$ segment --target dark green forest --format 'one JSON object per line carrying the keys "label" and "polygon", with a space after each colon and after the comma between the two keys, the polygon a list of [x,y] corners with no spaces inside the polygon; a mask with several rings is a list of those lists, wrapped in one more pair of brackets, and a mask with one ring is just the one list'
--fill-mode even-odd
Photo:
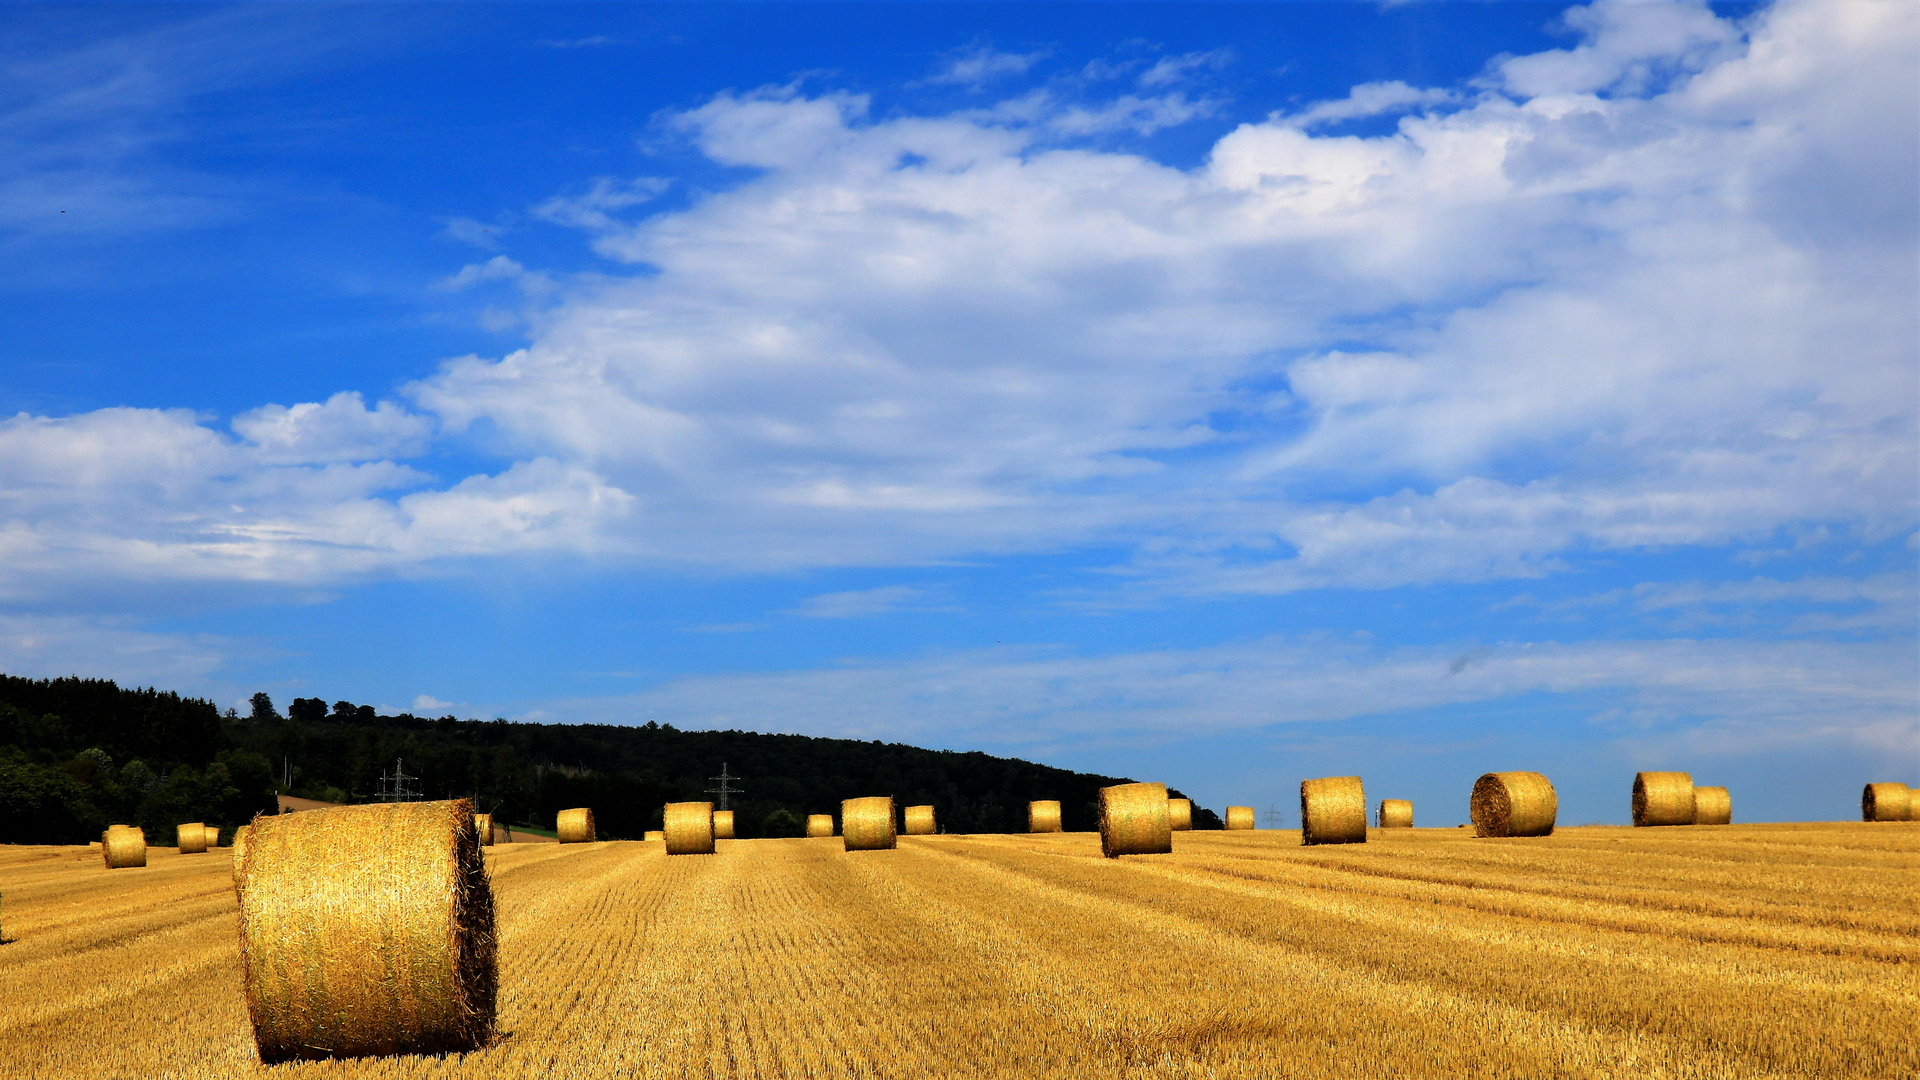
{"label": "dark green forest", "polygon": [[[807,814],[838,813],[841,798],[891,794],[899,805],[932,804],[943,832],[1023,832],[1028,800],[1059,799],[1070,832],[1095,829],[1098,787],[1127,781],[983,754],[928,750],[900,744],[733,731],[680,731],[669,725],[555,725],[375,714],[373,707],[296,697],[282,714],[266,694],[256,694],[248,715],[165,691],[120,688],[110,681],[71,678],[37,681],[0,675],[0,842],[76,843],[94,839],[108,823],[140,824],[154,844],[169,845],[178,822],[203,821],[229,828],[276,808],[279,794],[337,802],[375,802],[398,761],[423,799],[469,797],[501,822],[551,830],[558,810],[588,805],[603,839],[635,838],[659,825],[664,802],[712,799],[703,792],[725,765],[745,794],[733,797],[737,836],[801,836]],[[1217,814],[1195,807],[1195,828],[1221,828]]]}

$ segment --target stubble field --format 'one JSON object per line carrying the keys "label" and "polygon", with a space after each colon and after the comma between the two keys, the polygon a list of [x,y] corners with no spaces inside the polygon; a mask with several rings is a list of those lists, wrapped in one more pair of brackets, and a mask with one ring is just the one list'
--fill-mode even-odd
{"label": "stubble field", "polygon": [[0,947],[0,1076],[7,1077],[1049,1077],[1913,1077],[1920,1073],[1920,823],[1563,829],[1547,839],[1475,840],[1464,830],[1374,830],[1365,845],[1301,848],[1297,831],[1176,834],[1174,854],[1102,860],[1097,835],[902,837],[898,850],[845,854],[838,839],[721,841],[716,856],[665,857],[660,843],[498,846],[487,854],[500,912],[501,1039],[475,1054],[259,1066],[241,992],[228,851],[186,856],[152,848],[149,867],[108,872],[84,848],[0,847],[5,945]]}

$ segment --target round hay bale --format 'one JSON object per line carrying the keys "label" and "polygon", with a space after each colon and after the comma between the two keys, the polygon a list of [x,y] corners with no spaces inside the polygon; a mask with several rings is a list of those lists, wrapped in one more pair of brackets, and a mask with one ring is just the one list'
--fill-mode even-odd
{"label": "round hay bale", "polygon": [[1171,829],[1165,785],[1160,783],[1135,783],[1100,788],[1100,827],[1103,855],[1110,858],[1131,854],[1158,854],[1171,852]]}
{"label": "round hay bale", "polygon": [[1695,824],[1706,825],[1726,825],[1731,823],[1731,804],[1728,789],[1724,787],[1698,787],[1694,787]]}
{"label": "round hay bale", "polygon": [[478,813],[474,815],[476,833],[482,846],[494,846],[494,835],[493,816],[489,813]]}
{"label": "round hay bale", "polygon": [[1470,815],[1477,837],[1535,837],[1552,835],[1557,815],[1557,794],[1549,781],[1541,773],[1521,771],[1484,774],[1475,784],[1470,799]]}
{"label": "round hay bale", "polygon": [[1685,772],[1643,772],[1636,773],[1632,791],[1632,819],[1635,827],[1644,827],[1694,824],[1695,815],[1693,796],[1694,786],[1690,774]]}
{"label": "round hay bale", "polygon": [[177,847],[180,854],[203,853],[207,850],[205,827],[201,822],[179,824],[176,831]]}
{"label": "round hay bale", "polygon": [[591,808],[575,808],[559,811],[556,820],[556,831],[561,844],[594,842],[597,838],[593,814]]}
{"label": "round hay bale", "polygon": [[1379,828],[1410,828],[1414,827],[1413,805],[1410,800],[1394,799],[1382,799],[1376,816]]}
{"label": "round hay bale", "polygon": [[715,850],[712,802],[677,802],[665,804],[663,815],[664,836],[667,855],[700,854],[713,854]]}
{"label": "round hay bale", "polygon": [[497,982],[493,898],[469,802],[465,799],[326,808],[258,818],[247,846],[240,909],[243,980],[260,1059],[268,1064],[295,1059],[470,1051],[493,1036]]}
{"label": "round hay bale", "polygon": [[1256,829],[1256,815],[1253,807],[1239,806],[1230,806],[1226,808],[1225,829],[1231,831],[1250,831]]}
{"label": "round hay bale", "polygon": [[896,836],[893,799],[890,795],[843,800],[841,815],[841,831],[846,851],[894,849],[896,845]]}
{"label": "round hay bale", "polygon": [[219,847],[220,828],[216,825],[204,825],[203,830],[203,836],[206,849],[210,851]]}
{"label": "round hay bale", "polygon": [[143,867],[147,865],[147,844],[142,828],[122,825],[112,825],[103,835],[101,847],[106,868],[110,869],[134,867]]}
{"label": "round hay bale", "polygon": [[1911,790],[1903,783],[1869,783],[1864,787],[1862,799],[1862,811],[1863,821],[1878,822],[1911,820]]}
{"label": "round hay bale", "polygon": [[665,835],[663,830],[649,830],[644,832],[643,841],[664,841]]}
{"label": "round hay bale", "polygon": [[1057,833],[1062,831],[1061,804],[1056,800],[1038,800],[1029,802],[1029,833]]}
{"label": "round hay bale", "polygon": [[810,814],[807,820],[806,829],[806,837],[832,837],[834,833],[834,824],[832,816],[827,814]]}
{"label": "round hay bale", "polygon": [[713,812],[712,826],[715,839],[735,839],[735,824],[734,811],[728,810],[717,810]]}
{"label": "round hay bale", "polygon": [[936,817],[934,807],[930,805],[908,806],[903,813],[904,832],[908,835],[933,835],[936,831]]}
{"label": "round hay bale", "polygon": [[1357,776],[1307,779],[1301,782],[1301,814],[1303,841],[1305,845],[1365,843],[1367,829],[1364,791],[1361,778]]}
{"label": "round hay bale", "polygon": [[251,837],[252,827],[251,824],[237,827],[232,841],[231,872],[236,891],[242,889],[244,881],[243,872],[246,849]]}
{"label": "round hay bale", "polygon": [[1170,798],[1168,802],[1168,810],[1169,826],[1172,831],[1192,831],[1192,803],[1190,799],[1182,798]]}

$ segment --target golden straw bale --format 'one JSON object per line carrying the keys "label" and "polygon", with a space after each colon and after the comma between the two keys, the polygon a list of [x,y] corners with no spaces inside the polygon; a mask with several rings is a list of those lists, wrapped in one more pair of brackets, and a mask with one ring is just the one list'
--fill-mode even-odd
{"label": "golden straw bale", "polygon": [[489,813],[475,813],[475,820],[476,833],[482,846],[494,846],[494,835],[493,816]]}
{"label": "golden straw bale", "polygon": [[1382,828],[1412,828],[1414,824],[1413,806],[1410,800],[1392,799],[1384,799],[1380,802],[1377,818],[1378,826]]}
{"label": "golden straw bale", "polygon": [[1725,825],[1731,823],[1731,804],[1728,789],[1724,787],[1698,787],[1694,787],[1695,824],[1704,825]]}
{"label": "golden straw bale", "polygon": [[644,832],[643,841],[664,841],[665,835],[663,830],[650,830]]}
{"label": "golden straw bale", "polygon": [[469,800],[340,806],[256,819],[246,852],[240,906],[243,984],[260,1057],[267,1064],[293,1059],[468,1051],[484,1044],[493,1036],[497,982],[493,898]]}
{"label": "golden straw bale", "polygon": [[1159,854],[1172,852],[1171,829],[1165,785],[1161,783],[1134,783],[1100,788],[1100,827],[1103,855],[1110,858],[1131,854]]}
{"label": "golden straw bale", "polygon": [[1301,782],[1301,814],[1303,841],[1305,845],[1365,843],[1367,827],[1364,790],[1361,778],[1357,776],[1310,779]]}
{"label": "golden straw bale", "polygon": [[1029,803],[1029,833],[1056,833],[1062,831],[1061,804],[1056,800],[1036,800]]}
{"label": "golden straw bale", "polygon": [[728,810],[717,810],[713,812],[712,821],[713,832],[716,839],[735,839],[735,824],[734,811]]}
{"label": "golden straw bale", "polygon": [[1241,806],[1230,806],[1226,808],[1225,829],[1231,831],[1250,831],[1256,829],[1256,815],[1253,807]]}
{"label": "golden straw bale", "polygon": [[1192,831],[1192,803],[1190,799],[1182,798],[1170,798],[1168,808],[1169,827],[1173,831]]}
{"label": "golden straw bale", "polygon": [[894,849],[896,845],[896,835],[893,799],[890,795],[843,800],[841,815],[841,829],[845,851],[878,850]]}
{"label": "golden straw bale", "polygon": [[559,811],[556,821],[556,831],[561,844],[593,842],[597,837],[593,814],[591,808],[575,808]]}
{"label": "golden straw bale", "polygon": [[237,891],[243,886],[243,872],[246,849],[252,833],[251,824],[238,827],[235,832],[232,843],[231,870],[232,878]]}
{"label": "golden straw bale", "polygon": [[1868,783],[1863,791],[1862,802],[1863,822],[1881,822],[1910,820],[1911,792],[1906,784],[1890,783]]}
{"label": "golden straw bale", "polygon": [[114,824],[103,834],[102,849],[105,866],[109,869],[147,866],[147,846],[143,828]]}
{"label": "golden straw bale", "polygon": [[1685,772],[1643,772],[1636,773],[1632,791],[1632,817],[1634,826],[1641,827],[1694,824],[1695,815],[1693,799],[1694,786],[1690,774]]}
{"label": "golden straw bale", "polygon": [[1557,815],[1557,794],[1548,779],[1539,773],[1521,771],[1484,774],[1475,784],[1470,799],[1470,815],[1478,837],[1534,837],[1552,835]]}
{"label": "golden straw bale", "polygon": [[834,824],[832,816],[827,814],[810,814],[807,820],[806,829],[806,837],[832,837],[834,833]]}
{"label": "golden straw bale", "polygon": [[177,847],[180,854],[203,853],[207,850],[204,824],[195,822],[177,825]]}
{"label": "golden straw bale", "polygon": [[210,851],[215,849],[219,846],[218,839],[221,831],[217,825],[203,825],[203,838],[206,849]]}
{"label": "golden straw bale", "polygon": [[909,835],[930,835],[936,833],[936,820],[934,807],[930,805],[907,806],[903,814],[904,832]]}
{"label": "golden straw bale", "polygon": [[665,804],[663,815],[663,830],[667,854],[713,854],[715,850],[712,802],[676,802]]}

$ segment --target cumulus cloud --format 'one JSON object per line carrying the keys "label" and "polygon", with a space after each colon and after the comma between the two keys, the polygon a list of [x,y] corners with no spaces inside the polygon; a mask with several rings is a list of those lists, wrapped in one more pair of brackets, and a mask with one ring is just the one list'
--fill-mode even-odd
{"label": "cumulus cloud", "polygon": [[303,403],[292,406],[265,405],[238,415],[231,424],[235,432],[261,450],[258,459],[278,464],[340,462],[412,457],[423,452],[432,433],[431,419],[409,413],[396,403],[383,401],[368,411],[359,392],[341,392],[322,403]]}

